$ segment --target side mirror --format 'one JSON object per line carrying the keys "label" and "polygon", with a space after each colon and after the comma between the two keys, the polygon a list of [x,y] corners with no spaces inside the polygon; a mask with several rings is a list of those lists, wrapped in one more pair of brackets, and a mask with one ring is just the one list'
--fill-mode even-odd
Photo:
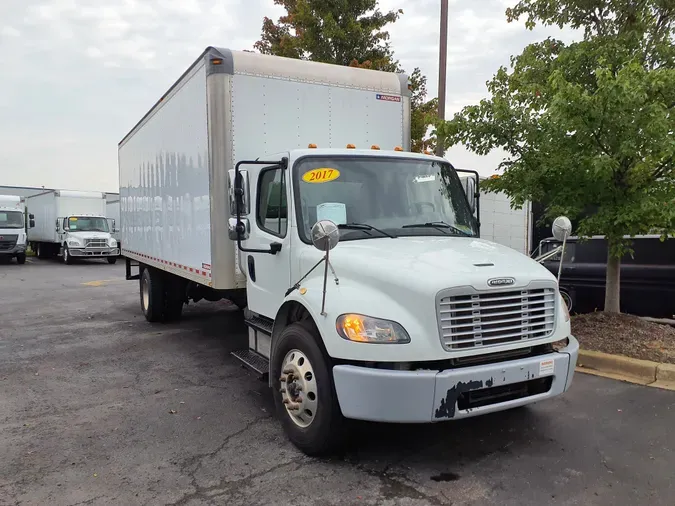
{"label": "side mirror", "polygon": [[32,218],[30,218],[29,221],[29,228],[34,228],[35,226],[35,220]]}
{"label": "side mirror", "polygon": [[333,221],[327,220],[322,220],[315,223],[311,230],[311,239],[313,244],[318,250],[326,252],[332,250],[338,243],[340,239],[340,235],[338,227]]}
{"label": "side mirror", "polygon": [[476,211],[476,180],[472,177],[467,177],[463,185],[464,189],[469,205],[471,213],[474,214]]}
{"label": "side mirror", "polygon": [[116,233],[117,231],[115,219],[112,219],[112,233]]}
{"label": "side mirror", "polygon": [[230,207],[230,216],[235,217],[237,216],[237,201],[239,208],[239,216],[247,216],[250,212],[250,196],[249,175],[247,170],[239,170],[239,177],[236,176],[236,171],[233,169],[228,171],[228,191]]}
{"label": "side mirror", "polygon": [[570,235],[572,231],[572,226],[571,222],[567,217],[563,216],[558,216],[554,221],[552,227],[552,233],[554,238],[559,241],[565,241]]}
{"label": "side mirror", "polygon": [[34,214],[30,213],[29,215],[29,219],[32,220],[36,219],[35,218]]}

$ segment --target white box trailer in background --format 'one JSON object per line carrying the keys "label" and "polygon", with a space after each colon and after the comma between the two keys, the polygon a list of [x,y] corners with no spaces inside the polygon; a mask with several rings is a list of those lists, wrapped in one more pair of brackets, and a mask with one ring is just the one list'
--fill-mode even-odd
{"label": "white box trailer in background", "polygon": [[[532,213],[530,201],[526,203],[521,209],[511,209],[510,199],[504,192],[488,192],[480,189],[480,235],[483,239],[507,246],[529,256],[534,246],[532,242]],[[469,190],[470,177],[464,174],[460,176],[466,192]]]}
{"label": "white box trailer in background", "polygon": [[25,197],[9,195],[0,195],[0,258],[16,258],[19,264],[24,264],[26,260],[27,237],[26,228],[32,228],[35,224],[32,215],[26,216]]}
{"label": "white box trailer in background", "polygon": [[188,300],[231,298],[246,308],[245,320],[249,330],[249,348],[232,353],[247,366],[268,378],[279,418],[290,440],[308,454],[321,454],[340,446],[346,418],[384,422],[437,422],[508,409],[560,395],[570,387],[578,350],[554,275],[514,249],[479,238],[471,202],[476,192],[465,192],[456,170],[443,158],[410,152],[410,97],[407,76],[209,47],[119,144],[121,223],[127,279],[138,279],[141,309],[149,322],[177,319]]}
{"label": "white box trailer in background", "polygon": [[60,190],[53,190],[28,197],[26,200],[29,211],[35,216],[35,227],[29,230],[28,239],[38,258],[48,258],[61,255],[64,262],[70,264],[76,258],[107,258],[109,263],[114,263],[119,253],[116,242],[111,235],[106,217],[106,198],[104,193]]}

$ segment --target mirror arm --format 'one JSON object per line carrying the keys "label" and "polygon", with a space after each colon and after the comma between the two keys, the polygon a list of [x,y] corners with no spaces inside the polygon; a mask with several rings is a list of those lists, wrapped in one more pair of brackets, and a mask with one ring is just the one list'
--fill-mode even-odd
{"label": "mirror arm", "polygon": [[[269,249],[259,249],[245,248],[242,244],[241,236],[245,233],[245,226],[241,219],[241,201],[244,195],[243,188],[235,186],[235,197],[237,241],[237,246],[240,251],[252,253],[262,253],[275,255],[282,249],[282,244],[277,242],[271,243]],[[280,160],[272,161],[262,161],[258,160],[244,161],[239,161],[235,166],[235,185],[239,185],[240,179],[240,165],[279,165],[284,171],[288,166],[288,158],[284,157]]]}

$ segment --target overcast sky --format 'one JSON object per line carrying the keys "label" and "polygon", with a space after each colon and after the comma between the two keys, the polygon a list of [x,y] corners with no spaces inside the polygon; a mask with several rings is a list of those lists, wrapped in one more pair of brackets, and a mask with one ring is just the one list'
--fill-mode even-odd
{"label": "overcast sky", "polygon": [[[269,0],[73,0],[0,0],[0,184],[108,191],[118,191],[117,170],[117,143],[207,45],[249,50],[259,37],[263,15],[276,19],[283,12]],[[571,34],[552,28],[541,28],[529,33],[522,22],[507,24],[503,11],[517,0],[450,0],[447,111],[449,115],[487,96],[485,84],[501,64],[508,64],[510,54],[519,54],[526,44],[552,35],[569,41]],[[430,96],[437,95],[439,0],[380,0],[381,9],[404,7],[404,16],[389,28],[395,53],[407,70],[419,66],[428,77]],[[490,175],[501,159],[499,153],[480,158],[457,146],[446,155],[458,167],[473,168]]]}

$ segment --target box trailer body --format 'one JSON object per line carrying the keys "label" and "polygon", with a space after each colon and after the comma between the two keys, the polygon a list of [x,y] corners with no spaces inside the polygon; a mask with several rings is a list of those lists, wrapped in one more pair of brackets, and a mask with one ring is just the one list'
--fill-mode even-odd
{"label": "box trailer body", "polygon": [[570,387],[578,350],[554,276],[542,266],[512,249],[480,238],[473,203],[476,194],[464,190],[457,171],[443,158],[410,152],[410,95],[407,76],[209,47],[119,144],[122,255],[126,258],[127,278],[139,280],[141,308],[149,322],[179,318],[183,305],[190,300],[230,298],[244,307],[250,347],[232,354],[268,379],[283,426],[292,441],[306,453],[317,454],[335,447],[344,418],[389,422],[433,422],[468,417],[516,407],[559,395]]}
{"label": "box trailer body", "polygon": [[27,237],[27,229],[34,224],[33,220],[28,218],[26,214],[25,198],[23,197],[8,195],[0,195],[0,257],[5,258],[16,258],[19,264],[24,264],[26,259]]}
{"label": "box trailer body", "polygon": [[[227,171],[235,162],[314,143],[323,147],[343,147],[347,144],[409,147],[410,102],[407,79],[401,76],[326,65],[241,52],[211,49],[205,53],[119,145],[121,220],[121,238],[125,255],[182,275],[216,289],[245,288],[245,280],[236,267],[236,250],[227,238]],[[222,58],[222,64],[212,65],[213,58]]]}
{"label": "box trailer body", "polygon": [[41,259],[60,255],[67,263],[71,263],[73,258],[89,258],[106,257],[111,262],[119,253],[116,242],[111,235],[106,217],[106,201],[105,194],[101,192],[55,190],[28,197],[27,202],[28,209],[35,217],[35,227],[29,230],[28,239],[33,249]]}

